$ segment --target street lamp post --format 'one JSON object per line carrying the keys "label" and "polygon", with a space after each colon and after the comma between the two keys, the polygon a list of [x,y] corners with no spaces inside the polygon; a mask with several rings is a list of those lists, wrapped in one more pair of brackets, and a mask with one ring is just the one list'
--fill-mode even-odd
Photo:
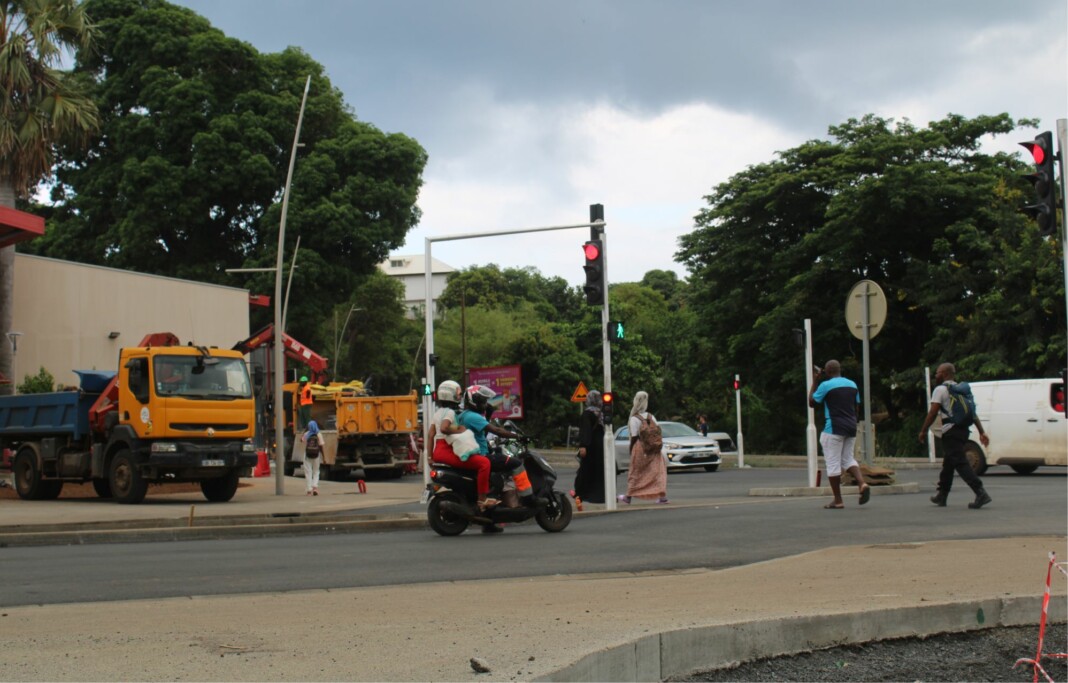
{"label": "street lamp post", "polygon": [[284,495],[284,428],[285,422],[283,406],[283,370],[284,366],[283,345],[279,343],[283,330],[282,274],[285,231],[289,197],[305,107],[310,86],[310,75],[306,81],[296,127],[283,197],[276,255],[274,324],[276,335],[274,347],[274,370],[275,456],[276,495]]}
{"label": "street lamp post", "polygon": [[352,313],[359,311],[364,309],[355,306],[351,306],[346,316],[346,318],[339,332],[337,328],[337,313],[335,310],[335,343],[333,360],[333,378],[336,382],[338,373],[340,346],[340,343],[349,322]]}

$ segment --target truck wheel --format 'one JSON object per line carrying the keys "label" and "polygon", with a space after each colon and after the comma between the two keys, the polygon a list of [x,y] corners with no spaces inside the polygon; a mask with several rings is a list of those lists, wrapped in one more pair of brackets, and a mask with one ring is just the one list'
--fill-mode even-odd
{"label": "truck wheel", "polygon": [[1028,475],[1034,473],[1038,469],[1038,465],[1010,465],[1011,469],[1015,472],[1022,475]]}
{"label": "truck wheel", "polygon": [[93,489],[100,498],[111,498],[112,494],[109,480],[106,478],[98,478],[92,480]]}
{"label": "truck wheel", "polygon": [[226,474],[221,477],[202,481],[201,486],[204,496],[211,502],[226,502],[232,499],[237,490],[239,482],[239,471],[236,469],[231,469]]}
{"label": "truck wheel", "polygon": [[968,441],[965,446],[965,455],[968,462],[975,474],[980,476],[984,474],[988,468],[984,453],[979,445],[972,441]]}
{"label": "truck wheel", "polygon": [[17,494],[24,500],[38,500],[43,498],[43,490],[45,482],[41,480],[40,474],[37,464],[36,455],[29,449],[23,449],[18,452],[15,458],[13,466],[14,481]]}
{"label": "truck wheel", "polygon": [[142,502],[146,495],[148,484],[141,472],[132,453],[127,449],[122,449],[116,453],[111,462],[109,469],[109,487],[116,502],[126,504],[136,504]]}

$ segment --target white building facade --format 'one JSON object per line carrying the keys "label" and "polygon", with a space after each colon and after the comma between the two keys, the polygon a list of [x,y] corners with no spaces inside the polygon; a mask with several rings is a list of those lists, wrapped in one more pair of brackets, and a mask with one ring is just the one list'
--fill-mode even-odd
{"label": "white building facade", "polygon": [[[425,254],[416,255],[395,255],[378,265],[379,269],[387,275],[400,279],[405,289],[404,301],[407,315],[411,318],[422,318],[426,299]],[[431,257],[431,297],[435,304],[444,291],[448,275],[457,269]]]}

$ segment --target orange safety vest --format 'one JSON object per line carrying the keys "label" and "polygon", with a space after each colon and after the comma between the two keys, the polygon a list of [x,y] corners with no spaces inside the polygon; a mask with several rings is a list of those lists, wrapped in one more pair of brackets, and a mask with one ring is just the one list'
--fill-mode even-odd
{"label": "orange safety vest", "polygon": [[300,406],[311,405],[313,402],[311,386],[309,382],[301,391],[300,396]]}

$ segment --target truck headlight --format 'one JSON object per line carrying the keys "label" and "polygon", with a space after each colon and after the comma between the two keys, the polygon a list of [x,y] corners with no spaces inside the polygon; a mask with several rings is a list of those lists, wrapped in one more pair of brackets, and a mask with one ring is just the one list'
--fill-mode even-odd
{"label": "truck headlight", "polygon": [[177,443],[171,442],[152,442],[150,450],[154,453],[178,453],[178,447]]}

